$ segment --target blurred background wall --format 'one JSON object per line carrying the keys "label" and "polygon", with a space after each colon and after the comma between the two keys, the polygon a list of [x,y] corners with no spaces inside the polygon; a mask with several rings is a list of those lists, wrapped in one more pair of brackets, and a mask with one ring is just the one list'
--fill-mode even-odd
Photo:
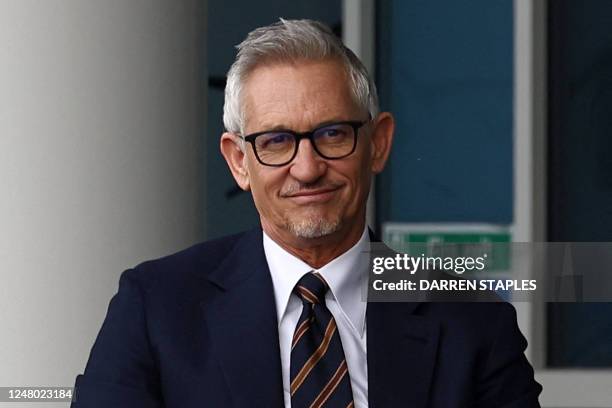
{"label": "blurred background wall", "polygon": [[119,272],[146,259],[162,256],[198,241],[204,236],[202,147],[206,118],[206,40],[206,1],[134,0],[125,1],[63,0],[0,0],[0,386],[73,386],[76,373],[81,373],[112,294],[116,291]]}

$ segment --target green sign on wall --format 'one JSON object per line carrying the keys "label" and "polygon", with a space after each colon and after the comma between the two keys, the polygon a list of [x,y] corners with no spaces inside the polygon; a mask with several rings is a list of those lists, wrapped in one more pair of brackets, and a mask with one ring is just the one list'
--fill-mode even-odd
{"label": "green sign on wall", "polygon": [[414,224],[388,223],[383,226],[383,241],[390,247],[396,251],[408,254],[412,256],[472,257],[485,256],[487,260],[487,270],[499,272],[509,270],[511,257],[510,250],[511,234],[507,226],[500,226],[480,224]]}

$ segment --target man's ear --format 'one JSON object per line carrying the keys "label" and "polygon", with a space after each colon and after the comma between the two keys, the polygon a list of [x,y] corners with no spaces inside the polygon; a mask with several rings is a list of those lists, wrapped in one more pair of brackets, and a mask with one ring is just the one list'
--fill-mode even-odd
{"label": "man's ear", "polygon": [[221,152],[226,161],[235,180],[241,189],[246,191],[250,190],[250,185],[248,169],[246,165],[246,156],[240,145],[241,141],[235,134],[225,132],[221,137],[220,144]]}
{"label": "man's ear", "polygon": [[371,169],[374,174],[382,172],[390,154],[393,138],[395,125],[393,116],[388,112],[381,112],[373,122],[373,127],[371,137]]}

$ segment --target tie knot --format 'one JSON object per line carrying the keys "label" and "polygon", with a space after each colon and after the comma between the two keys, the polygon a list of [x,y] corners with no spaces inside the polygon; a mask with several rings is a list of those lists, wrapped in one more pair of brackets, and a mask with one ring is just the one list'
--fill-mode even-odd
{"label": "tie knot", "polygon": [[303,276],[298,282],[294,290],[297,295],[305,302],[313,304],[324,303],[324,296],[328,289],[328,284],[320,274],[312,272]]}

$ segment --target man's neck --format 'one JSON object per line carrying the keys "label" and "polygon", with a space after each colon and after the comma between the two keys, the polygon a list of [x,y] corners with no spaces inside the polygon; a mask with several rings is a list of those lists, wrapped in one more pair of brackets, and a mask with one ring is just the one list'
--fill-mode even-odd
{"label": "man's neck", "polygon": [[353,247],[360,239],[365,226],[365,219],[357,225],[353,225],[345,231],[341,229],[331,234],[317,238],[306,238],[298,237],[284,233],[279,233],[273,228],[269,228],[262,222],[262,226],[266,234],[281,247],[288,252],[305,262],[314,269],[319,269]]}

